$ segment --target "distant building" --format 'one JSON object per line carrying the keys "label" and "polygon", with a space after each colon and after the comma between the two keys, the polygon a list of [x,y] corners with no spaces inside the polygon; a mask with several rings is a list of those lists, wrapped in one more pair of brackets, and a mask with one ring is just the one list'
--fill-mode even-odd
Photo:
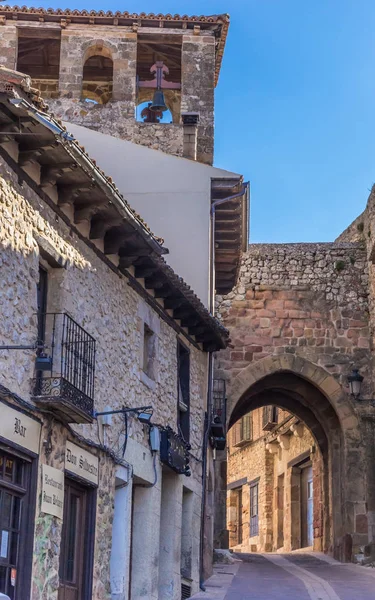
{"label": "distant building", "polygon": [[273,406],[266,406],[261,409],[256,409],[235,423],[229,436],[227,523],[229,534],[229,546],[239,552],[263,552],[282,551],[287,552],[301,548],[322,549],[321,542],[314,533],[314,528],[321,530],[322,525],[320,521],[321,485],[320,479],[322,467],[313,437],[307,427],[297,418],[285,411]]}

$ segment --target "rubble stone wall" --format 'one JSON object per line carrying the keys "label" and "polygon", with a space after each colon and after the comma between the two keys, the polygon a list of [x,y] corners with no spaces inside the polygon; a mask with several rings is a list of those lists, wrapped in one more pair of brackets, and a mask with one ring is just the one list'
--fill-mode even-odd
{"label": "rubble stone wall", "polygon": [[[161,151],[178,156],[183,156],[183,124],[178,122],[157,124],[136,122],[136,107],[140,100],[136,86],[138,32],[131,27],[67,24],[61,31],[60,69],[57,87],[51,80],[46,83],[40,82],[42,95],[52,95],[48,100],[50,110],[58,118]],[[197,161],[213,165],[214,135],[215,39],[213,32],[205,31],[192,35],[191,31],[171,28],[158,30],[142,26],[142,36],[149,34],[155,36],[156,30],[162,44],[165,35],[178,37],[182,46],[181,73],[181,112],[198,112],[200,117],[198,127]],[[113,59],[113,98],[106,104],[93,104],[82,99],[83,66],[87,58],[94,55],[102,55]],[[51,24],[18,21],[14,23],[8,20],[1,27],[2,38],[0,53],[0,64],[12,69],[17,68],[17,27],[50,28]],[[33,83],[38,87],[38,80]]]}
{"label": "rubble stone wall", "polygon": [[217,364],[218,373],[228,379],[232,378],[248,365],[271,355],[291,354],[301,356],[325,369],[341,382],[346,384],[345,378],[352,365],[363,368],[368,375],[367,385],[372,376],[369,369],[370,353],[367,259],[366,254],[361,244],[267,244],[250,245],[248,252],[243,256],[238,284],[228,296],[217,296],[217,314],[231,331],[231,347],[219,354]]}
{"label": "rubble stone wall", "polygon": [[[37,288],[39,264],[41,260],[38,244],[43,237],[66,264],[66,268],[54,268],[48,265],[48,311],[69,313],[96,341],[95,409],[153,405],[153,423],[177,429],[177,335],[137,294],[127,283],[127,279],[115,273],[24,183],[20,183],[7,165],[0,163],[0,272],[2,284],[0,291],[0,312],[2,316],[1,344],[34,344],[37,334]],[[100,476],[97,499],[97,519],[94,564],[94,600],[108,600],[110,596],[109,567],[114,494],[114,462],[107,454],[100,452]],[[33,572],[34,595],[42,599],[57,600],[58,567],[61,531],[61,520],[41,514],[38,492],[35,537],[35,552]],[[191,457],[192,478],[185,478],[184,486],[193,492],[195,511],[200,514],[202,440],[207,378],[207,356],[184,340],[190,351],[191,451],[195,458]],[[35,361],[35,351],[0,352],[0,384],[32,405],[31,392]],[[115,417],[103,440],[103,432],[96,422],[92,425],[71,425],[72,430],[90,442],[104,444],[120,458],[124,435],[123,420]],[[151,323],[157,337],[156,368],[155,382],[149,382],[142,375],[143,332],[146,321]],[[53,454],[48,458],[41,451],[39,467],[43,462],[59,467],[66,439],[72,439],[68,429],[53,420]],[[128,434],[142,449],[139,461],[149,456],[148,430],[134,417],[130,417]],[[198,586],[198,555],[193,566],[195,590]],[[157,566],[155,562],[152,577],[157,579]],[[157,462],[157,471],[160,479],[162,470]],[[50,425],[46,417],[46,432]]]}

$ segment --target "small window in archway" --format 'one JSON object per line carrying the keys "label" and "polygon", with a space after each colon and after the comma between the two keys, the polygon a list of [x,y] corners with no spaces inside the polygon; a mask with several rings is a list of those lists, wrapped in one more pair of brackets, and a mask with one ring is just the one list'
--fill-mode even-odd
{"label": "small window in archway", "polygon": [[169,109],[165,111],[155,111],[151,110],[152,102],[151,100],[142,102],[137,106],[136,113],[136,120],[146,123],[172,123],[173,121],[172,113]]}
{"label": "small window in archway", "polygon": [[87,59],[84,65],[83,70],[82,97],[86,101],[99,104],[105,104],[112,99],[113,81],[113,62],[111,58],[100,55],[93,55]]}

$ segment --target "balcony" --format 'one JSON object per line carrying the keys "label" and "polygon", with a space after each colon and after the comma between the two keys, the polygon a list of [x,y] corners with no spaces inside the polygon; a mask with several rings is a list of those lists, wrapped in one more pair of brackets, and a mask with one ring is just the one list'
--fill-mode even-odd
{"label": "balcony", "polygon": [[37,357],[36,377],[33,382],[33,399],[38,405],[51,410],[67,423],[89,423],[93,422],[94,396],[95,356],[95,340],[66,313],[48,313],[39,317],[39,322],[42,322],[42,328],[44,341],[42,350]]}

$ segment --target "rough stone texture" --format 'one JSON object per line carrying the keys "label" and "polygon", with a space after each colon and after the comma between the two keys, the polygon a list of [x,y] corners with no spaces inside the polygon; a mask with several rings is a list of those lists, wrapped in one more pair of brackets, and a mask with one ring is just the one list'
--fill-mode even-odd
{"label": "rough stone texture", "polygon": [[214,75],[215,53],[215,38],[207,36],[184,36],[182,50],[182,87],[181,112],[198,112],[200,116],[198,127],[197,159],[201,162],[212,164],[213,160],[214,120]]}
{"label": "rough stone texture", "polygon": [[[58,81],[43,79],[34,80],[34,85],[39,87],[45,97],[50,96],[49,107],[56,117],[177,156],[183,156],[183,125],[180,117],[182,112],[198,112],[200,116],[198,128],[197,161],[213,164],[214,132],[215,38],[208,30],[193,36],[190,30],[161,29],[158,33],[162,44],[164,35],[175,36],[182,45],[181,74],[181,91],[166,90],[166,100],[172,111],[173,123],[154,124],[136,122],[136,105],[150,98],[150,90],[141,89],[137,97],[136,82],[137,56],[137,33],[130,27],[100,26],[70,24],[61,30],[60,70]],[[94,54],[113,59],[113,98],[106,104],[93,105],[82,100],[84,62]],[[17,60],[17,30],[15,24],[8,21],[1,27],[2,39],[0,53],[0,63],[15,69]],[[153,28],[142,27],[142,34],[156,35]],[[30,27],[29,22],[17,21],[17,26]],[[33,27],[46,28],[45,24],[33,23]]]}
{"label": "rough stone texture", "polygon": [[[1,344],[32,344],[37,336],[36,319],[37,301],[36,290],[40,257],[36,237],[45,237],[59,256],[67,260],[67,268],[49,269],[48,312],[66,311],[97,340],[95,410],[152,404],[154,410],[153,423],[177,428],[177,335],[128,285],[126,279],[111,271],[105,263],[25,184],[21,186],[9,168],[2,163],[0,169],[0,271],[2,283],[0,294],[0,311],[2,315]],[[98,491],[93,600],[109,600],[109,560],[111,548],[111,525],[113,517],[114,463],[105,452],[100,452],[100,478]],[[194,493],[195,503],[194,519],[198,524],[200,516],[202,438],[207,376],[207,355],[190,346],[191,443],[193,456],[191,460],[192,477],[183,484]],[[62,521],[40,514],[37,500],[33,581],[36,597],[51,600],[57,599],[59,548]],[[31,379],[34,375],[34,351],[16,351],[0,353],[1,384],[31,403]],[[157,337],[156,380],[151,386],[143,379],[141,364],[144,324],[148,318],[154,323]],[[69,430],[53,422],[53,454],[47,459],[41,452],[41,461],[58,467],[66,439],[72,439]],[[105,444],[120,457],[124,432],[123,419],[114,417],[112,426],[106,434]],[[135,418],[129,417],[129,436],[143,448],[141,454],[150,455],[147,431]],[[96,444],[103,443],[103,430],[94,425],[72,425],[73,430]],[[193,590],[198,587],[198,547],[194,547]],[[48,428],[49,418],[45,417],[44,424]],[[162,469],[158,463],[157,468],[160,478]],[[153,568],[157,578],[157,563]],[[158,513],[160,506],[153,509]]]}
{"label": "rough stone texture", "polygon": [[1,26],[1,33],[0,56],[0,64],[10,69],[14,69],[16,65],[17,57],[17,31],[15,27],[11,27]]}
{"label": "rough stone texture", "polygon": [[[226,378],[228,385],[228,417],[230,425],[247,412],[270,403],[278,404],[296,415],[308,426],[321,452],[324,474],[322,480],[323,516],[313,515],[317,539],[323,529],[323,548],[343,560],[356,557],[372,539],[372,532],[364,533],[364,517],[364,502],[367,502],[367,516],[372,519],[375,487],[372,471],[374,439],[373,427],[374,409],[367,403],[353,402],[348,393],[346,377],[355,366],[364,376],[363,397],[373,397],[372,368],[372,330],[370,318],[373,304],[371,267],[363,242],[326,244],[252,245],[243,257],[238,284],[229,295],[217,299],[218,313],[231,333],[231,347],[218,354],[216,362],[217,376]],[[359,464],[366,464],[365,476]],[[292,472],[290,486],[295,486]],[[315,468],[314,479],[318,476]]]}
{"label": "rough stone texture", "polygon": [[356,244],[310,244],[266,245],[250,245],[248,253],[243,256],[238,285],[225,297],[217,297],[218,316],[222,318],[226,326],[230,327],[232,347],[218,355],[217,371],[223,374],[229,369],[232,376],[238,374],[242,368],[267,356],[289,353],[301,356],[323,367],[342,381],[352,365],[368,368],[369,357],[368,283],[366,255],[361,246]]}
{"label": "rough stone texture", "polygon": [[174,124],[162,124],[142,123],[135,120],[133,111],[129,117],[127,103],[120,101],[115,102],[111,101],[104,105],[94,104],[77,99],[60,98],[58,99],[48,99],[49,108],[54,115],[62,120],[84,126],[102,133],[123,139],[177,156],[183,156],[183,130],[181,126]]}
{"label": "rough stone texture", "polygon": [[[252,440],[241,447],[235,446],[233,436],[229,434],[228,484],[247,478],[247,484],[242,485],[242,542],[238,544],[238,525],[239,521],[238,508],[236,504],[238,488],[228,492],[228,527],[230,539],[230,547],[236,551],[247,552],[260,552],[275,551],[281,548],[286,552],[301,547],[300,533],[293,540],[293,526],[300,509],[300,503],[293,507],[291,478],[292,468],[288,466],[289,461],[295,459],[307,451],[315,449],[315,443],[311,434],[306,427],[302,427],[301,436],[295,436],[290,430],[290,425],[295,419],[290,420],[285,426],[280,425],[271,432],[264,432],[261,427],[262,409],[256,409],[251,414],[253,425]],[[250,537],[250,499],[248,491],[248,483],[259,478],[259,535]],[[314,505],[316,516],[314,534],[314,544],[320,549],[322,532],[319,519],[321,508],[321,501],[319,497],[321,486],[318,477],[314,488],[316,499]],[[278,512],[278,477],[284,475],[283,544],[278,538],[279,517]],[[284,448],[277,440],[277,436],[280,431],[288,436],[289,448]],[[279,424],[291,416],[285,411],[279,411]],[[320,454],[318,449],[316,454],[311,454],[313,466],[318,461]],[[274,448],[271,453],[267,448],[268,443]]]}

